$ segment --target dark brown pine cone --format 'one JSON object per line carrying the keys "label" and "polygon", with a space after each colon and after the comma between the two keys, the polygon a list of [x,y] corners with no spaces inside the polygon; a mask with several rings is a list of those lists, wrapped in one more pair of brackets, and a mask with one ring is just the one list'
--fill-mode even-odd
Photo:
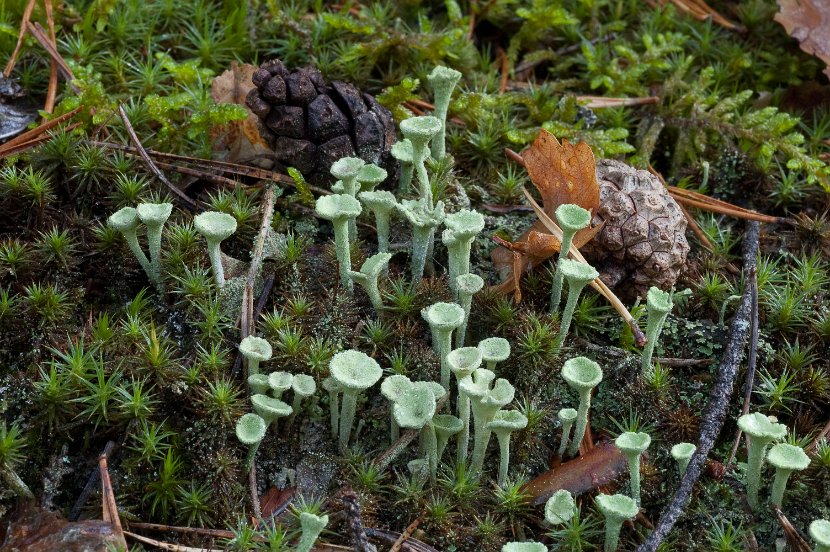
{"label": "dark brown pine cone", "polygon": [[246,103],[273,135],[273,146],[278,169],[292,166],[301,171],[307,179],[317,182],[330,179],[329,168],[333,162],[345,156],[356,156],[385,168],[392,174],[394,160],[389,153],[392,145],[396,141],[394,121],[390,112],[376,101],[374,97],[357,89],[354,85],[338,80],[328,85],[316,68],[304,68],[290,72],[280,60],[265,61],[253,75],[252,80],[255,87],[247,96]]}
{"label": "dark brown pine cone", "polygon": [[603,159],[597,162],[597,177],[600,188],[600,207],[594,218],[594,225],[604,221],[605,225],[598,235],[580,249],[588,261],[597,267],[603,280],[625,300],[632,300],[637,296],[644,297],[649,287],[654,285],[666,291],[674,285],[685,263],[689,248],[685,235],[687,222],[680,208],[659,180],[652,174],[615,160]]}

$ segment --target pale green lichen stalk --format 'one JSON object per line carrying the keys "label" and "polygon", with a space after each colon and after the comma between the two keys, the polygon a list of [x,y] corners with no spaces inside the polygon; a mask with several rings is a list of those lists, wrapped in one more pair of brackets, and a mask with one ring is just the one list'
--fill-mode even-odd
{"label": "pale green lichen stalk", "polygon": [[561,371],[562,377],[571,388],[579,394],[579,405],[577,413],[577,418],[572,441],[567,453],[572,457],[576,454],[585,434],[591,402],[591,392],[602,380],[603,372],[597,363],[585,357],[575,357],[565,362]]}
{"label": "pale green lichen stalk", "polygon": [[313,377],[305,374],[295,374],[292,379],[292,389],[294,393],[292,407],[292,413],[288,422],[288,427],[292,426],[295,419],[301,408],[302,400],[309,397],[313,396],[316,391],[316,383]]}
{"label": "pale green lichen stalk", "polygon": [[140,220],[145,224],[147,231],[148,248],[150,253],[150,263],[155,282],[161,283],[161,245],[163,226],[170,216],[172,212],[173,205],[170,203],[144,203],[137,206],[137,213]]}
{"label": "pale green lichen stalk", "polygon": [[216,284],[219,288],[223,287],[225,282],[224,271],[222,264],[220,244],[237,230],[237,222],[235,218],[229,214],[218,212],[205,212],[196,216],[193,221],[195,229],[206,239],[208,254],[211,264]]}
{"label": "pale green lichen stalk", "polygon": [[394,443],[400,437],[400,428],[395,418],[393,410],[394,404],[404,396],[412,387],[413,383],[406,375],[394,374],[385,378],[381,384],[381,393],[386,399],[390,401],[390,442]]}
{"label": "pale green lichen stalk", "polygon": [[146,256],[139,243],[137,235],[137,228],[140,222],[136,208],[124,207],[110,216],[108,220],[109,226],[120,232],[124,237],[130,249],[133,253],[144,271],[152,283],[158,288],[160,283],[157,281],[150,262]]}
{"label": "pale green lichen stalk", "polygon": [[665,292],[656,287],[652,286],[647,293],[647,309],[648,313],[646,331],[647,342],[642,353],[642,369],[646,370],[651,368],[651,361],[655,347],[665,321],[673,306],[671,293]]}
{"label": "pale green lichen stalk", "polygon": [[411,276],[413,282],[417,283],[422,279],[431,245],[434,240],[435,229],[444,219],[444,205],[440,200],[434,208],[427,209],[421,201],[411,200],[404,200],[395,206],[412,228],[411,250],[410,254]]}
{"label": "pale green lichen stalk", "polygon": [[491,389],[490,385],[495,378],[495,374],[489,370],[479,368],[473,374],[471,380],[460,382],[460,391],[470,398],[474,422],[474,446],[470,466],[474,473],[481,471],[483,466],[484,458],[491,434],[491,429],[487,426],[494,418],[497,412],[513,400],[515,389],[507,380],[499,377]]}
{"label": "pale green lichen stalk", "polygon": [[417,429],[421,431],[421,441],[422,454],[426,458],[429,468],[430,477],[434,481],[437,474],[437,439],[434,427],[432,426],[431,421],[436,409],[436,398],[430,387],[413,384],[407,392],[400,396],[393,406],[393,415],[400,428]]}
{"label": "pale green lichen stalk", "polygon": [[620,450],[626,458],[629,467],[631,496],[639,507],[640,504],[640,458],[650,444],[651,438],[648,434],[641,432],[624,432],[615,439],[615,444]]}
{"label": "pale green lichen stalk", "polygon": [[635,501],[629,497],[621,494],[610,495],[600,494],[596,498],[596,505],[605,518],[605,531],[604,552],[615,552],[618,548],[620,531],[624,522],[633,519],[639,513],[639,508]]}
{"label": "pale green lichen stalk", "polygon": [[376,312],[380,314],[383,308],[383,304],[378,281],[380,277],[385,271],[392,256],[390,253],[377,253],[371,257],[367,258],[361,266],[360,272],[349,271],[349,275],[352,280],[360,285],[366,292]]}
{"label": "pale green lichen stalk", "polygon": [[328,377],[323,380],[322,384],[323,388],[328,392],[329,400],[331,434],[333,438],[338,438],[339,414],[339,396],[342,390],[339,384],[332,377]]}
{"label": "pale green lichen stalk", "polygon": [[446,216],[444,222],[446,229],[442,235],[442,239],[448,251],[448,275],[451,288],[456,299],[458,294],[456,284],[456,279],[459,275],[468,273],[470,268],[470,257],[472,245],[477,235],[483,230],[485,223],[484,217],[475,210],[462,210]]}
{"label": "pale green lichen stalk", "polygon": [[679,443],[672,446],[671,453],[677,464],[679,475],[682,477],[686,471],[691,458],[693,456],[697,449],[696,445],[689,443]]}
{"label": "pale green lichen stalk", "polygon": [[760,413],[749,413],[738,418],[738,425],[741,430],[748,438],[748,451],[746,480],[748,504],[756,511],[759,506],[758,498],[760,481],[762,468],[767,448],[772,442],[783,439],[786,435],[787,429],[785,425],[776,423],[775,419]]}
{"label": "pale green lichen stalk", "polygon": [[562,272],[568,284],[568,295],[565,308],[560,323],[560,328],[554,346],[557,351],[562,347],[568,332],[577,303],[580,294],[583,288],[599,276],[598,272],[591,266],[585,263],[569,259],[562,259],[559,264],[559,268]]}
{"label": "pale green lichen stalk", "polygon": [[400,173],[398,191],[402,194],[406,194],[410,192],[410,187],[412,182],[412,178],[414,166],[413,164],[412,145],[408,138],[395,143],[391,149],[391,153],[394,158],[400,162]]}
{"label": "pale green lichen stalk", "polygon": [[361,206],[357,199],[347,194],[333,194],[326,196],[321,196],[316,201],[316,211],[319,216],[332,222],[335,236],[336,254],[340,270],[340,282],[349,292],[353,291],[353,283],[349,275],[351,268],[349,222],[355,220],[362,210]]}
{"label": "pale green lichen stalk", "polygon": [[455,347],[463,347],[466,336],[466,332],[469,321],[472,303],[473,295],[483,289],[484,281],[479,275],[467,273],[459,275],[456,279],[456,287],[458,294],[458,302],[464,311],[464,321],[457,331],[455,337]]}
{"label": "pale green lichen stalk", "polygon": [[412,163],[419,182],[419,195],[425,209],[431,211],[434,205],[431,186],[426,168],[425,162],[429,155],[428,142],[442,130],[442,123],[438,118],[431,116],[422,116],[406,119],[400,123],[400,131],[411,144],[412,148]]}
{"label": "pale green lichen stalk", "polygon": [[451,372],[447,358],[452,346],[452,332],[461,326],[464,320],[464,312],[461,306],[454,303],[436,303],[422,310],[422,317],[429,325],[433,335],[437,342],[437,347],[433,344],[441,360],[441,384],[445,390],[449,390]]}
{"label": "pale green lichen stalk", "polygon": [[497,435],[500,451],[500,461],[498,479],[498,484],[503,485],[506,480],[509,468],[510,446],[510,437],[513,432],[523,429],[527,426],[528,421],[527,417],[515,410],[497,411],[492,420],[487,424],[487,428]]}
{"label": "pale green lichen stalk", "polygon": [[348,350],[335,354],[332,358],[329,365],[331,376],[341,388],[342,395],[341,408],[339,418],[339,449],[341,453],[345,453],[347,449],[355,414],[358,394],[374,385],[381,378],[382,370],[376,361],[364,353],[354,350]]}
{"label": "pale green lichen stalk", "polygon": [[801,447],[784,443],[780,443],[773,446],[769,451],[767,455],[767,461],[776,468],[776,472],[770,498],[771,503],[781,508],[783,503],[783,498],[787,482],[792,472],[805,470],[810,465],[810,458]]}
{"label": "pale green lichen stalk", "polygon": [[453,90],[462,76],[460,72],[444,66],[436,66],[426,79],[432,84],[434,100],[434,115],[441,121],[441,129],[432,141],[431,148],[432,157],[437,160],[442,159],[446,153],[445,139],[447,114]]}
{"label": "pale green lichen stalk", "polygon": [[329,521],[328,515],[319,516],[308,512],[302,512],[300,515],[301,537],[296,548],[296,552],[310,552],[314,544]]}
{"label": "pale green lichen stalk", "polygon": [[481,365],[482,357],[480,350],[475,347],[463,347],[451,351],[447,356],[447,361],[452,372],[455,376],[458,390],[457,403],[457,414],[463,425],[461,432],[457,439],[457,461],[460,465],[466,462],[470,430],[470,413],[471,404],[469,396],[465,395],[462,390],[462,382],[472,383],[471,375]]}
{"label": "pale green lichen stalk", "polygon": [[569,443],[569,438],[571,429],[578,415],[577,409],[569,408],[562,408],[558,413],[558,418],[562,425],[562,436],[560,446],[558,450],[558,455],[561,459],[564,455]]}
{"label": "pale green lichen stalk", "polygon": [[264,419],[259,415],[252,413],[247,413],[240,418],[236,425],[236,433],[238,440],[250,448],[244,466],[244,470],[248,470],[253,462],[260,444],[266,433],[267,425]]}
{"label": "pale green lichen stalk", "polygon": [[358,196],[363,205],[374,214],[379,253],[384,253],[388,252],[389,245],[390,225],[391,214],[395,209],[397,201],[394,195],[390,192],[383,190],[378,191],[361,191]]}
{"label": "pale green lichen stalk", "polygon": [[555,214],[558,223],[562,231],[563,236],[560,248],[560,252],[553,278],[551,292],[550,312],[554,313],[558,310],[561,299],[561,294],[564,274],[563,276],[561,261],[568,258],[568,253],[572,244],[574,235],[580,230],[586,227],[590,224],[590,212],[577,205],[571,204],[563,204],[556,209]]}

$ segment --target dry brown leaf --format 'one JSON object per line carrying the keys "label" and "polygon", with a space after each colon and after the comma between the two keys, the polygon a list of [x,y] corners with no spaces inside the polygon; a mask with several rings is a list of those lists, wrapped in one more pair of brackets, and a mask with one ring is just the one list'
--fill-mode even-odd
{"label": "dry brown leaf", "polygon": [[830,77],[830,4],[825,0],[778,0],[780,11],[774,16],[774,20],[781,24],[789,35],[798,40],[802,50],[822,60],[827,66],[823,72]]}
{"label": "dry brown leaf", "polygon": [[[599,186],[596,177],[596,162],[591,148],[584,141],[573,144],[564,139],[561,144],[549,131],[542,130],[533,144],[522,153],[522,158],[531,180],[541,194],[545,213],[555,220],[555,209],[563,204],[577,204],[593,214],[600,205]],[[490,255],[495,267],[505,280],[493,289],[504,293],[514,292],[515,301],[521,301],[520,277],[528,270],[540,264],[560,250],[559,240],[550,235],[547,228],[538,221],[517,240],[511,243],[500,241],[501,246],[494,249]],[[601,224],[581,230],[574,236],[573,245],[578,248],[590,241],[601,229]]]}
{"label": "dry brown leaf", "polygon": [[260,505],[262,516],[265,519],[280,515],[287,507],[293,499],[296,491],[295,487],[287,487],[281,490],[275,487],[271,487],[260,500]]}
{"label": "dry brown leaf", "polygon": [[[270,168],[274,163],[274,152],[260,133],[259,118],[248,109],[248,118],[242,121],[234,121],[223,127],[214,140],[214,151],[218,152],[217,158],[231,162]],[[211,93],[213,100],[219,103],[234,103],[245,107],[245,99],[249,91],[254,88],[251,78],[257,67],[250,64],[239,65],[234,63],[231,68],[213,79]]]}
{"label": "dry brown leaf", "polygon": [[697,19],[702,21],[711,20],[727,29],[741,32],[745,31],[744,27],[736,24],[726,18],[710,6],[703,0],[659,0],[660,5],[664,5],[670,2],[681,11],[686,13]]}
{"label": "dry brown leaf", "polygon": [[556,491],[562,489],[568,490],[572,495],[576,496],[609,484],[626,471],[627,467],[627,462],[621,451],[611,441],[601,441],[583,455],[569,461],[541,474],[529,482],[524,488],[532,495],[534,504],[543,504]]}

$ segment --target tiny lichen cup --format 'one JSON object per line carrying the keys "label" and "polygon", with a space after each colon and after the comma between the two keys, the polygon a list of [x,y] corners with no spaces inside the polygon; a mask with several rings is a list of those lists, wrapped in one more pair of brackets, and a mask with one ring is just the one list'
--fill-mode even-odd
{"label": "tiny lichen cup", "polygon": [[199,214],[193,220],[194,228],[206,239],[208,253],[217,286],[222,289],[225,282],[224,271],[221,259],[221,242],[233,235],[237,228],[237,220],[232,216],[225,213],[211,211]]}
{"label": "tiny lichen cup", "polygon": [[442,130],[443,126],[440,120],[433,116],[419,116],[401,120],[400,127],[401,132],[412,145],[412,162],[419,181],[419,191],[420,199],[426,208],[431,210],[434,204],[432,195],[432,191],[427,172],[425,162],[429,154],[428,146],[430,141]]}
{"label": "tiny lichen cup", "polygon": [[738,418],[738,426],[748,438],[748,453],[746,479],[747,493],[747,501],[753,510],[757,510],[759,505],[758,499],[761,473],[767,447],[772,443],[782,439],[786,436],[787,430],[786,426],[761,413],[752,413],[743,415]]}
{"label": "tiny lichen cup", "polygon": [[508,359],[511,353],[511,347],[509,341],[500,337],[492,337],[481,340],[478,344],[478,348],[481,352],[483,360],[486,364],[487,369],[494,371],[498,363]]}
{"label": "tiny lichen cup", "polygon": [[469,273],[471,249],[476,237],[483,229],[485,225],[485,219],[478,211],[463,209],[457,212],[446,215],[444,222],[446,229],[443,235],[443,243],[447,246],[448,254],[448,276],[453,293],[457,297],[456,279],[459,275]]}
{"label": "tiny lichen cup", "polygon": [[456,348],[464,346],[465,339],[471,311],[473,295],[483,289],[484,285],[484,281],[480,276],[470,273],[459,275],[456,279],[456,286],[458,297],[458,302],[464,311],[464,321],[456,333],[455,340],[455,344]]}
{"label": "tiny lichen cup", "polygon": [[427,77],[433,89],[434,103],[434,115],[441,121],[441,128],[433,140],[431,146],[431,152],[434,159],[442,159],[446,154],[446,123],[448,110],[453,90],[462,76],[460,72],[451,68],[443,66],[436,66]]}
{"label": "tiny lichen cup", "polygon": [[254,336],[247,336],[240,342],[239,351],[247,361],[249,375],[258,374],[260,363],[268,361],[272,356],[272,347],[265,339]]}
{"label": "tiny lichen cup", "polygon": [[551,495],[546,502],[544,512],[546,522],[551,525],[561,525],[566,523],[572,519],[576,511],[576,505],[573,497],[570,492],[564,489],[560,489]]}
{"label": "tiny lichen cup", "polygon": [[412,180],[413,170],[413,163],[412,144],[408,139],[404,139],[393,144],[391,151],[392,156],[399,161],[401,167],[398,188],[398,192],[402,194],[409,193]]}
{"label": "tiny lichen cup", "polygon": [[316,201],[315,210],[320,217],[332,222],[335,236],[335,248],[340,271],[340,282],[349,292],[353,291],[353,283],[349,275],[351,267],[349,224],[362,212],[362,208],[358,200],[348,194],[334,194],[326,196],[321,196]]}
{"label": "tiny lichen cup", "polygon": [[599,365],[595,362],[585,357],[575,357],[565,362],[561,371],[562,377],[571,388],[579,394],[579,404],[576,423],[572,441],[567,453],[572,457],[576,454],[584,436],[587,427],[588,415],[591,403],[591,391],[602,381],[603,373]]}
{"label": "tiny lichen cup", "polygon": [[393,406],[393,415],[400,428],[417,429],[421,431],[421,439],[422,451],[428,462],[430,477],[434,481],[437,474],[437,438],[434,427],[430,423],[436,411],[436,397],[429,387],[413,385],[407,392],[400,396]]}
{"label": "tiny lichen cup", "polygon": [[390,253],[378,253],[365,260],[361,267],[359,272],[349,270],[349,277],[364,289],[369,297],[371,303],[377,314],[381,313],[383,309],[383,303],[379,287],[379,278],[385,271],[392,256]]}
{"label": "tiny lichen cup", "polygon": [[515,410],[501,410],[496,412],[492,420],[487,424],[487,428],[496,434],[499,445],[500,453],[500,459],[498,479],[498,485],[503,485],[506,480],[509,468],[510,448],[510,437],[513,432],[518,431],[527,427],[528,421],[527,417]]}
{"label": "tiny lichen cup", "polygon": [[139,219],[144,223],[147,228],[147,236],[151,268],[158,286],[161,286],[161,244],[163,228],[165,223],[169,218],[172,212],[173,206],[171,203],[143,203],[138,205],[136,209]]}
{"label": "tiny lichen cup", "polygon": [[801,471],[806,469],[810,463],[810,458],[801,447],[785,443],[780,443],[771,447],[767,455],[767,460],[776,470],[775,477],[770,497],[770,502],[775,505],[781,508],[783,503],[783,498],[787,482],[791,474],[795,471]]}
{"label": "tiny lichen cup", "polygon": [[451,351],[447,356],[447,362],[451,371],[455,376],[458,389],[457,406],[458,417],[462,421],[463,425],[461,433],[457,439],[457,463],[466,463],[470,430],[470,417],[471,409],[470,398],[463,393],[461,389],[462,382],[472,382],[471,374],[482,364],[482,356],[480,350],[476,347],[463,347]]}
{"label": "tiny lichen cup", "polygon": [[562,425],[562,436],[560,446],[558,450],[558,455],[561,459],[565,453],[569,443],[569,438],[571,429],[578,415],[577,409],[569,408],[561,408],[558,413],[557,416]]}
{"label": "tiny lichen cup", "polygon": [[446,358],[452,348],[452,332],[461,326],[464,321],[464,310],[459,304],[438,302],[422,310],[422,317],[428,324],[437,343],[433,345],[441,360],[441,383],[445,390],[449,390],[451,372]]}
{"label": "tiny lichen cup", "polygon": [[140,220],[136,209],[132,207],[125,207],[109,216],[108,222],[109,226],[120,232],[124,237],[130,249],[133,253],[144,271],[153,284],[158,287],[158,283],[155,280],[156,275],[154,273],[150,262],[146,256],[139,243],[137,235],[137,229],[140,223]]}
{"label": "tiny lichen cup", "polygon": [[258,448],[266,433],[267,429],[267,425],[264,419],[257,414],[251,413],[247,413],[238,419],[235,430],[238,440],[245,445],[249,447],[249,452],[243,469],[248,470],[253,462]]}
{"label": "tiny lichen cup", "polygon": [[589,211],[575,204],[563,204],[556,208],[555,215],[558,223],[562,231],[563,236],[560,246],[560,252],[552,283],[550,310],[552,313],[558,310],[561,299],[561,294],[564,274],[562,272],[561,261],[568,258],[568,253],[572,244],[574,235],[580,230],[587,227],[590,223],[591,216]]}
{"label": "tiny lichen cup", "polygon": [[339,449],[341,454],[346,452],[348,445],[355,414],[358,394],[373,386],[382,377],[382,370],[376,361],[364,353],[356,350],[347,350],[335,354],[329,363],[330,375],[339,385],[342,393],[341,408],[339,419]]}
{"label": "tiny lichen cup", "polygon": [[690,461],[697,449],[696,445],[684,442],[676,444],[672,447],[671,452],[672,457],[675,459],[680,477],[684,475]]}
{"label": "tiny lichen cup", "polygon": [[407,376],[399,374],[395,374],[387,377],[381,382],[381,394],[391,403],[390,408],[390,442],[394,443],[399,438],[400,432],[399,427],[394,415],[393,410],[394,404],[412,388],[413,383]]}
{"label": "tiny lichen cup", "polygon": [[639,507],[640,504],[640,460],[641,456],[649,446],[651,442],[651,437],[647,434],[643,432],[624,432],[617,437],[614,442],[617,447],[623,454],[626,458],[629,466],[631,495]]}
{"label": "tiny lichen cup", "polygon": [[527,541],[523,542],[509,542],[502,546],[501,552],[547,552],[548,548],[545,544],[534,541]]}
{"label": "tiny lichen cup", "polygon": [[387,178],[388,174],[386,170],[372,163],[366,163],[358,172],[357,177],[357,181],[360,185],[360,191],[372,191]]}
{"label": "tiny lichen cup", "polygon": [[624,522],[633,519],[639,513],[639,507],[633,499],[627,496],[620,494],[611,495],[599,494],[596,498],[595,502],[598,508],[605,518],[605,531],[604,552],[614,552],[618,549],[620,531]]}
{"label": "tiny lichen cup", "polygon": [[651,368],[651,362],[656,344],[666,319],[673,306],[671,293],[663,291],[653,285],[647,292],[647,319],[646,334],[647,342],[642,353],[642,369],[646,370]]}
{"label": "tiny lichen cup", "polygon": [[819,519],[811,522],[809,529],[810,536],[816,544],[815,552],[830,552],[830,521],[823,519]]}
{"label": "tiny lichen cup", "polygon": [[301,536],[296,548],[296,552],[310,552],[314,544],[323,530],[327,525],[329,521],[328,515],[323,515],[319,516],[308,512],[303,512],[299,515],[301,530]]}
{"label": "tiny lichen cup", "polygon": [[374,214],[378,245],[378,253],[384,253],[388,252],[389,245],[390,225],[391,213],[395,211],[397,201],[395,197],[391,192],[383,190],[377,191],[362,191],[357,195],[362,204]]}
{"label": "tiny lichen cup", "polygon": [[557,335],[554,345],[555,350],[560,350],[564,342],[569,330],[575,308],[582,289],[592,281],[599,277],[599,274],[595,268],[586,263],[570,259],[562,259],[559,263],[559,268],[568,284],[568,294],[565,308],[562,315],[559,332]]}

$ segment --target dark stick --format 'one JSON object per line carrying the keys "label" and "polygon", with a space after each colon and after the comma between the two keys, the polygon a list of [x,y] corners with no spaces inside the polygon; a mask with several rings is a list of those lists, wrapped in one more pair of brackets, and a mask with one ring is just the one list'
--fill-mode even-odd
{"label": "dark stick", "polygon": [[[669,533],[689,501],[694,485],[700,476],[705,461],[724,423],[738,370],[750,328],[751,300],[751,286],[747,286],[742,296],[740,304],[730,326],[729,340],[718,370],[717,379],[711,392],[707,406],[702,416],[701,431],[696,451],[691,460],[676,492],[662,514],[655,529],[643,544],[637,548],[637,552],[655,552],[658,546]],[[759,243],[759,222],[748,222],[743,242],[743,254],[744,270],[749,274],[755,270]]]}
{"label": "dark stick", "polygon": [[[92,491],[97,487],[99,480],[99,469],[97,463],[89,475],[87,481],[78,498],[72,508],[68,516],[68,521],[77,521]],[[102,455],[106,455],[107,457],[111,457],[115,444],[113,441],[108,441],[103,450]]]}
{"label": "dark stick", "polygon": [[184,201],[190,208],[195,209],[197,206],[195,202],[177,187],[170,182],[146,152],[139,140],[122,105],[119,105],[118,109],[126,130],[132,142],[145,164],[158,180],[165,184],[170,190]]}
{"label": "dark stick", "polygon": [[[747,285],[749,288],[751,296],[751,330],[747,364],[747,373],[744,393],[744,401],[742,409],[742,415],[749,414],[751,396],[753,390],[757,359],[757,351],[759,335],[758,300],[757,277],[757,272],[754,268],[749,271]],[[736,434],[734,443],[729,456],[724,466],[728,469],[733,461],[740,443],[742,432],[739,427]]]}
{"label": "dark stick", "polygon": [[[263,288],[254,309],[253,319],[257,321],[271,293],[275,279],[274,275],[271,275],[264,281]],[[238,377],[242,364],[242,354],[237,354],[232,370],[232,374],[234,377]]]}

